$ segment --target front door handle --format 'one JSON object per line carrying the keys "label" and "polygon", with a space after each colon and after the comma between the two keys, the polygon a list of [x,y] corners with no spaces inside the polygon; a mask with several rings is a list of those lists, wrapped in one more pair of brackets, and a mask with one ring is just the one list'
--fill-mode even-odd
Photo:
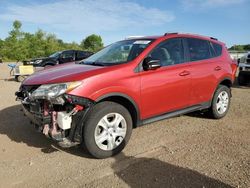
{"label": "front door handle", "polygon": [[190,74],[190,72],[188,71],[184,71],[178,74],[181,76],[186,76]]}
{"label": "front door handle", "polygon": [[216,66],[214,70],[216,71],[220,71],[221,69],[220,65],[219,67],[218,65],[217,68]]}

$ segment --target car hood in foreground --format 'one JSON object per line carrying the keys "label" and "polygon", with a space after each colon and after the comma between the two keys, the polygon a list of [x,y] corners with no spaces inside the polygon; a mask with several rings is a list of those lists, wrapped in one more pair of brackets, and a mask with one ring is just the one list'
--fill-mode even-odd
{"label": "car hood in foreground", "polygon": [[58,83],[76,81],[81,80],[89,76],[94,74],[98,74],[98,69],[102,69],[104,67],[99,66],[85,65],[81,64],[69,63],[69,64],[54,66],[56,67],[51,67],[37,72],[33,74],[23,81],[22,85],[36,85],[47,84]]}

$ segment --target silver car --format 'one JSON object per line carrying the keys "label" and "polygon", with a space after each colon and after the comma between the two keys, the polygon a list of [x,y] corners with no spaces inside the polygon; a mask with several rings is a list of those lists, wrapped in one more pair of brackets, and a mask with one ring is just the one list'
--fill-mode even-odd
{"label": "silver car", "polygon": [[240,85],[244,86],[249,84],[250,82],[250,52],[248,52],[248,53],[239,59],[239,70],[238,81],[239,85]]}

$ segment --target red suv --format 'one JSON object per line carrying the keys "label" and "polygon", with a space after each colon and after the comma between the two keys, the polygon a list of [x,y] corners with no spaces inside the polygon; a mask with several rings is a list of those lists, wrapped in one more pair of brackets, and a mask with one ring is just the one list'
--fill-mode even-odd
{"label": "red suv", "polygon": [[225,116],[229,108],[231,94],[230,89],[234,81],[237,65],[231,59],[224,44],[213,38],[188,34],[168,33],[162,36],[131,38],[111,44],[102,50],[79,63],[72,63],[51,68],[33,74],[24,81],[16,95],[21,101],[26,116],[30,118],[37,129],[59,142],[62,147],[70,147],[83,142],[88,151],[96,158],[105,158],[119,153],[129,141],[132,129],[145,124],[182,114],[207,109],[214,118],[218,119]]}

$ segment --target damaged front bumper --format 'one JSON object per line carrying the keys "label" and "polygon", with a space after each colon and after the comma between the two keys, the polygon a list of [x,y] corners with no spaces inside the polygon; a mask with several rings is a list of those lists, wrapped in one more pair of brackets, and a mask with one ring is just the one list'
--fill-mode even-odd
{"label": "damaged front bumper", "polygon": [[30,92],[22,89],[16,93],[17,99],[21,101],[24,114],[30,119],[32,124],[35,125],[36,129],[40,132],[54,140],[58,141],[60,146],[65,147],[69,147],[73,146],[82,142],[82,129],[84,124],[84,120],[89,110],[95,102],[87,98],[65,94],[61,95],[60,98],[61,104],[55,103],[55,100],[41,99],[36,99],[34,100],[28,96],[30,96]]}

